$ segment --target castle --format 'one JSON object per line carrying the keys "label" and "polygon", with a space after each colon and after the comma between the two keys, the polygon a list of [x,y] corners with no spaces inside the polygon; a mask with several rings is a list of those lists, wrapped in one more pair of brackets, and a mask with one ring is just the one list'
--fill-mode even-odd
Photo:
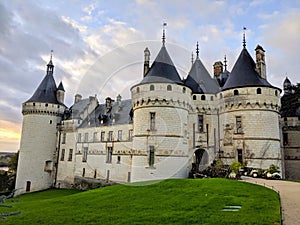
{"label": "castle", "polygon": [[47,66],[46,75],[30,99],[22,104],[23,123],[16,183],[17,194],[41,190],[54,186],[64,188],[72,187],[76,179],[86,178],[124,183],[131,182],[172,178],[186,178],[192,169],[201,170],[218,157],[226,164],[238,161],[250,167],[266,169],[272,164],[278,165],[284,177],[283,149],[281,146],[280,111],[280,89],[271,85],[267,80],[264,48],[258,45],[255,50],[256,63],[247,50],[245,40],[240,54],[230,73],[222,62],[214,63],[214,77],[211,77],[199,58],[198,46],[196,57],[186,79],[181,78],[167,50],[163,34],[163,44],[158,54],[150,67],[150,52],[147,47],[144,52],[144,73],[140,82],[131,87],[131,99],[123,100],[120,95],[114,99],[107,97],[104,104],[100,104],[96,97],[83,98],[77,93],[73,106],[67,107],[64,103],[65,91],[62,82],[57,86],[53,77],[54,67],[51,59]]}

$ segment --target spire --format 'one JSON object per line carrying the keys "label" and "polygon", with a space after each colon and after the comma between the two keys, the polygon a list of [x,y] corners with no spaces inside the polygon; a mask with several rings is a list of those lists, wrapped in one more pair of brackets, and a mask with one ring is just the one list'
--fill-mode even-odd
{"label": "spire", "polygon": [[246,44],[245,31],[248,29],[246,27],[243,27],[243,48],[246,48]]}
{"label": "spire", "polygon": [[197,41],[196,48],[196,59],[199,59],[199,45]]}
{"label": "spire", "polygon": [[53,50],[51,50],[50,60],[48,64],[47,65],[47,75],[53,75],[54,67],[54,66],[52,62],[52,58]]}
{"label": "spire", "polygon": [[167,25],[168,24],[164,22],[163,25],[163,29],[162,42],[163,46],[165,46],[165,41],[166,37],[165,36],[165,28]]}
{"label": "spire", "polygon": [[227,71],[227,63],[226,54],[224,57],[224,66],[225,70],[223,71]]}

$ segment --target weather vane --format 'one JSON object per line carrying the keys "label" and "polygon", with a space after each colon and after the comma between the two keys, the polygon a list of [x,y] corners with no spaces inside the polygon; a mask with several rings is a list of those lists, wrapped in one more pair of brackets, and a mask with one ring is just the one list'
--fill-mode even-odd
{"label": "weather vane", "polygon": [[53,50],[51,50],[50,61],[52,61]]}
{"label": "weather vane", "polygon": [[243,46],[245,49],[246,45],[245,32],[247,29],[246,27],[243,27]]}
{"label": "weather vane", "polygon": [[227,69],[227,64],[226,53],[224,56],[224,62],[225,72]]}
{"label": "weather vane", "polygon": [[165,44],[165,38],[166,40],[165,33],[165,28],[167,25],[167,24],[165,21],[163,24],[163,32],[162,41],[164,46]]}
{"label": "weather vane", "polygon": [[199,58],[199,44],[197,40],[196,49],[196,57]]}

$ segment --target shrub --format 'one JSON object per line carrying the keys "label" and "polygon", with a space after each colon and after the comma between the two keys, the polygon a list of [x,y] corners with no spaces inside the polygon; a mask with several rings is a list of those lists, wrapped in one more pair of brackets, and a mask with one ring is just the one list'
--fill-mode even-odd
{"label": "shrub", "polygon": [[237,161],[233,162],[230,166],[231,171],[232,171],[237,174],[238,174],[240,169],[243,167],[241,163]]}
{"label": "shrub", "polygon": [[279,172],[279,167],[273,164],[272,163],[267,171],[268,172],[272,174],[276,172]]}

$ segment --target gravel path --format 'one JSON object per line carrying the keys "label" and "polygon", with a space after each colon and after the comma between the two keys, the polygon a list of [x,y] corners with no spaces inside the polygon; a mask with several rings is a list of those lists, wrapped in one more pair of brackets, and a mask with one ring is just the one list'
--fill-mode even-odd
{"label": "gravel path", "polygon": [[242,177],[243,180],[247,182],[257,184],[279,191],[281,199],[282,210],[283,214],[283,224],[286,225],[300,225],[300,183],[298,182],[294,182],[278,180],[269,180],[254,178],[246,177]]}

